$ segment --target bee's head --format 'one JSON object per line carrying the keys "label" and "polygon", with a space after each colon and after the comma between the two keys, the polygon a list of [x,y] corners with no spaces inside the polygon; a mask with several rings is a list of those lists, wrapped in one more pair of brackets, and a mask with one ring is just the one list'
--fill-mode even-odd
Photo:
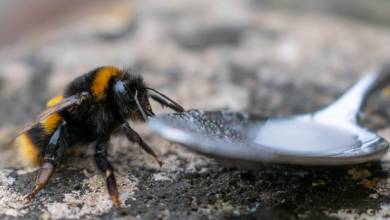
{"label": "bee's head", "polygon": [[129,117],[133,120],[137,120],[146,121],[148,117],[151,117],[155,115],[152,110],[149,100],[148,92],[146,88],[145,84],[141,76],[136,75],[124,74],[122,78],[115,82],[114,88],[115,96],[115,101],[117,104],[118,109],[122,116]]}
{"label": "bee's head", "polygon": [[[144,82],[141,76],[128,73],[124,72],[121,77],[117,79],[114,85],[114,94],[113,98],[121,117],[125,119],[130,117],[131,119],[136,120],[146,121],[150,117],[155,115],[152,110],[149,100],[151,98],[162,105],[172,109],[177,112],[183,112],[184,108],[168,97],[160,92],[152,88],[147,87]],[[149,94],[150,91],[154,94]]]}

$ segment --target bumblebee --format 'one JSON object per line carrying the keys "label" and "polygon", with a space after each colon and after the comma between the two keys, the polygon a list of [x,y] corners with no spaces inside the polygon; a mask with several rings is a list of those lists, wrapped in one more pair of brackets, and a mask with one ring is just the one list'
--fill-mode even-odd
{"label": "bumblebee", "polygon": [[121,211],[121,206],[113,167],[107,159],[107,149],[110,136],[117,130],[122,131],[130,142],[136,143],[145,151],[156,159],[161,167],[162,163],[154,152],[143,140],[138,133],[131,128],[127,120],[136,121],[145,121],[150,117],[154,116],[150,103],[149,98],[177,112],[183,112],[184,108],[168,97],[156,90],[146,86],[141,76],[134,74],[127,70],[123,70],[110,66],[103,66],[95,69],[73,80],[66,88],[63,96],[57,96],[47,102],[47,108],[31,123],[27,125],[19,132],[14,140],[24,161],[31,165],[40,166],[36,179],[34,189],[26,196],[30,202],[34,197],[47,183],[66,155],[66,151],[73,147],[94,143],[95,150],[94,157],[97,167],[104,175],[108,192],[116,208]]}

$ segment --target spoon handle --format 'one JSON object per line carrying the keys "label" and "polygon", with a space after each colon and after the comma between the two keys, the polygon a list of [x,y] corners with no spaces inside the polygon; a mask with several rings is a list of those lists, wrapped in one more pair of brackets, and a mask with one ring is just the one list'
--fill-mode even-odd
{"label": "spoon handle", "polygon": [[314,117],[326,118],[324,119],[341,120],[358,124],[358,117],[360,112],[365,105],[367,100],[373,93],[378,91],[384,88],[390,84],[390,64],[382,66],[379,70],[368,73],[351,88],[332,104],[316,113]]}

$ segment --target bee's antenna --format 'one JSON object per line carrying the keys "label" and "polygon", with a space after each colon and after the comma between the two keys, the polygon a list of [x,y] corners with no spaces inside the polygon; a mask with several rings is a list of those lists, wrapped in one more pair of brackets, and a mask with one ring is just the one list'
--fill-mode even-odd
{"label": "bee's antenna", "polygon": [[138,91],[136,90],[135,92],[134,99],[140,112],[141,112],[142,116],[143,117],[146,122],[148,118],[147,117],[147,116],[141,106],[139,102],[137,97],[138,95]]}
{"label": "bee's antenna", "polygon": [[[182,112],[185,111],[183,107],[168,97],[162,93],[152,88],[146,87],[145,89],[151,90],[152,91],[156,93],[161,96],[159,96],[151,95],[151,99],[152,97],[153,99],[161,104],[167,105],[169,107],[178,112]],[[171,103],[166,102],[163,98],[169,101]]]}

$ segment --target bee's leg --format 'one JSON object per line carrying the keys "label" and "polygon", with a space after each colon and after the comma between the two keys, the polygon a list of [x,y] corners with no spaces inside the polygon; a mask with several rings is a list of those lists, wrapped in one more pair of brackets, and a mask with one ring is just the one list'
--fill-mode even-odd
{"label": "bee's leg", "polygon": [[94,156],[96,164],[98,168],[102,173],[105,177],[107,188],[110,196],[115,206],[118,210],[118,211],[123,212],[119,198],[119,192],[118,192],[116,180],[114,174],[114,170],[112,166],[106,157],[107,155],[107,150],[106,148],[108,144],[108,140],[109,139],[105,138],[98,141],[97,142],[95,146],[95,154]]}
{"label": "bee's leg", "polygon": [[47,146],[46,146],[43,158],[43,161],[36,178],[35,186],[33,190],[26,198],[30,201],[34,198],[37,193],[47,184],[50,178],[54,173],[56,168],[60,162],[62,158],[64,150],[67,145],[65,135],[65,122],[62,122],[58,127],[51,137]]}
{"label": "bee's leg", "polygon": [[154,157],[154,158],[158,163],[161,167],[163,164],[164,163],[160,160],[159,159],[155,152],[143,141],[139,134],[134,131],[127,122],[124,122],[121,126],[122,131],[124,132],[127,138],[130,142],[138,143],[141,148],[149,154]]}

